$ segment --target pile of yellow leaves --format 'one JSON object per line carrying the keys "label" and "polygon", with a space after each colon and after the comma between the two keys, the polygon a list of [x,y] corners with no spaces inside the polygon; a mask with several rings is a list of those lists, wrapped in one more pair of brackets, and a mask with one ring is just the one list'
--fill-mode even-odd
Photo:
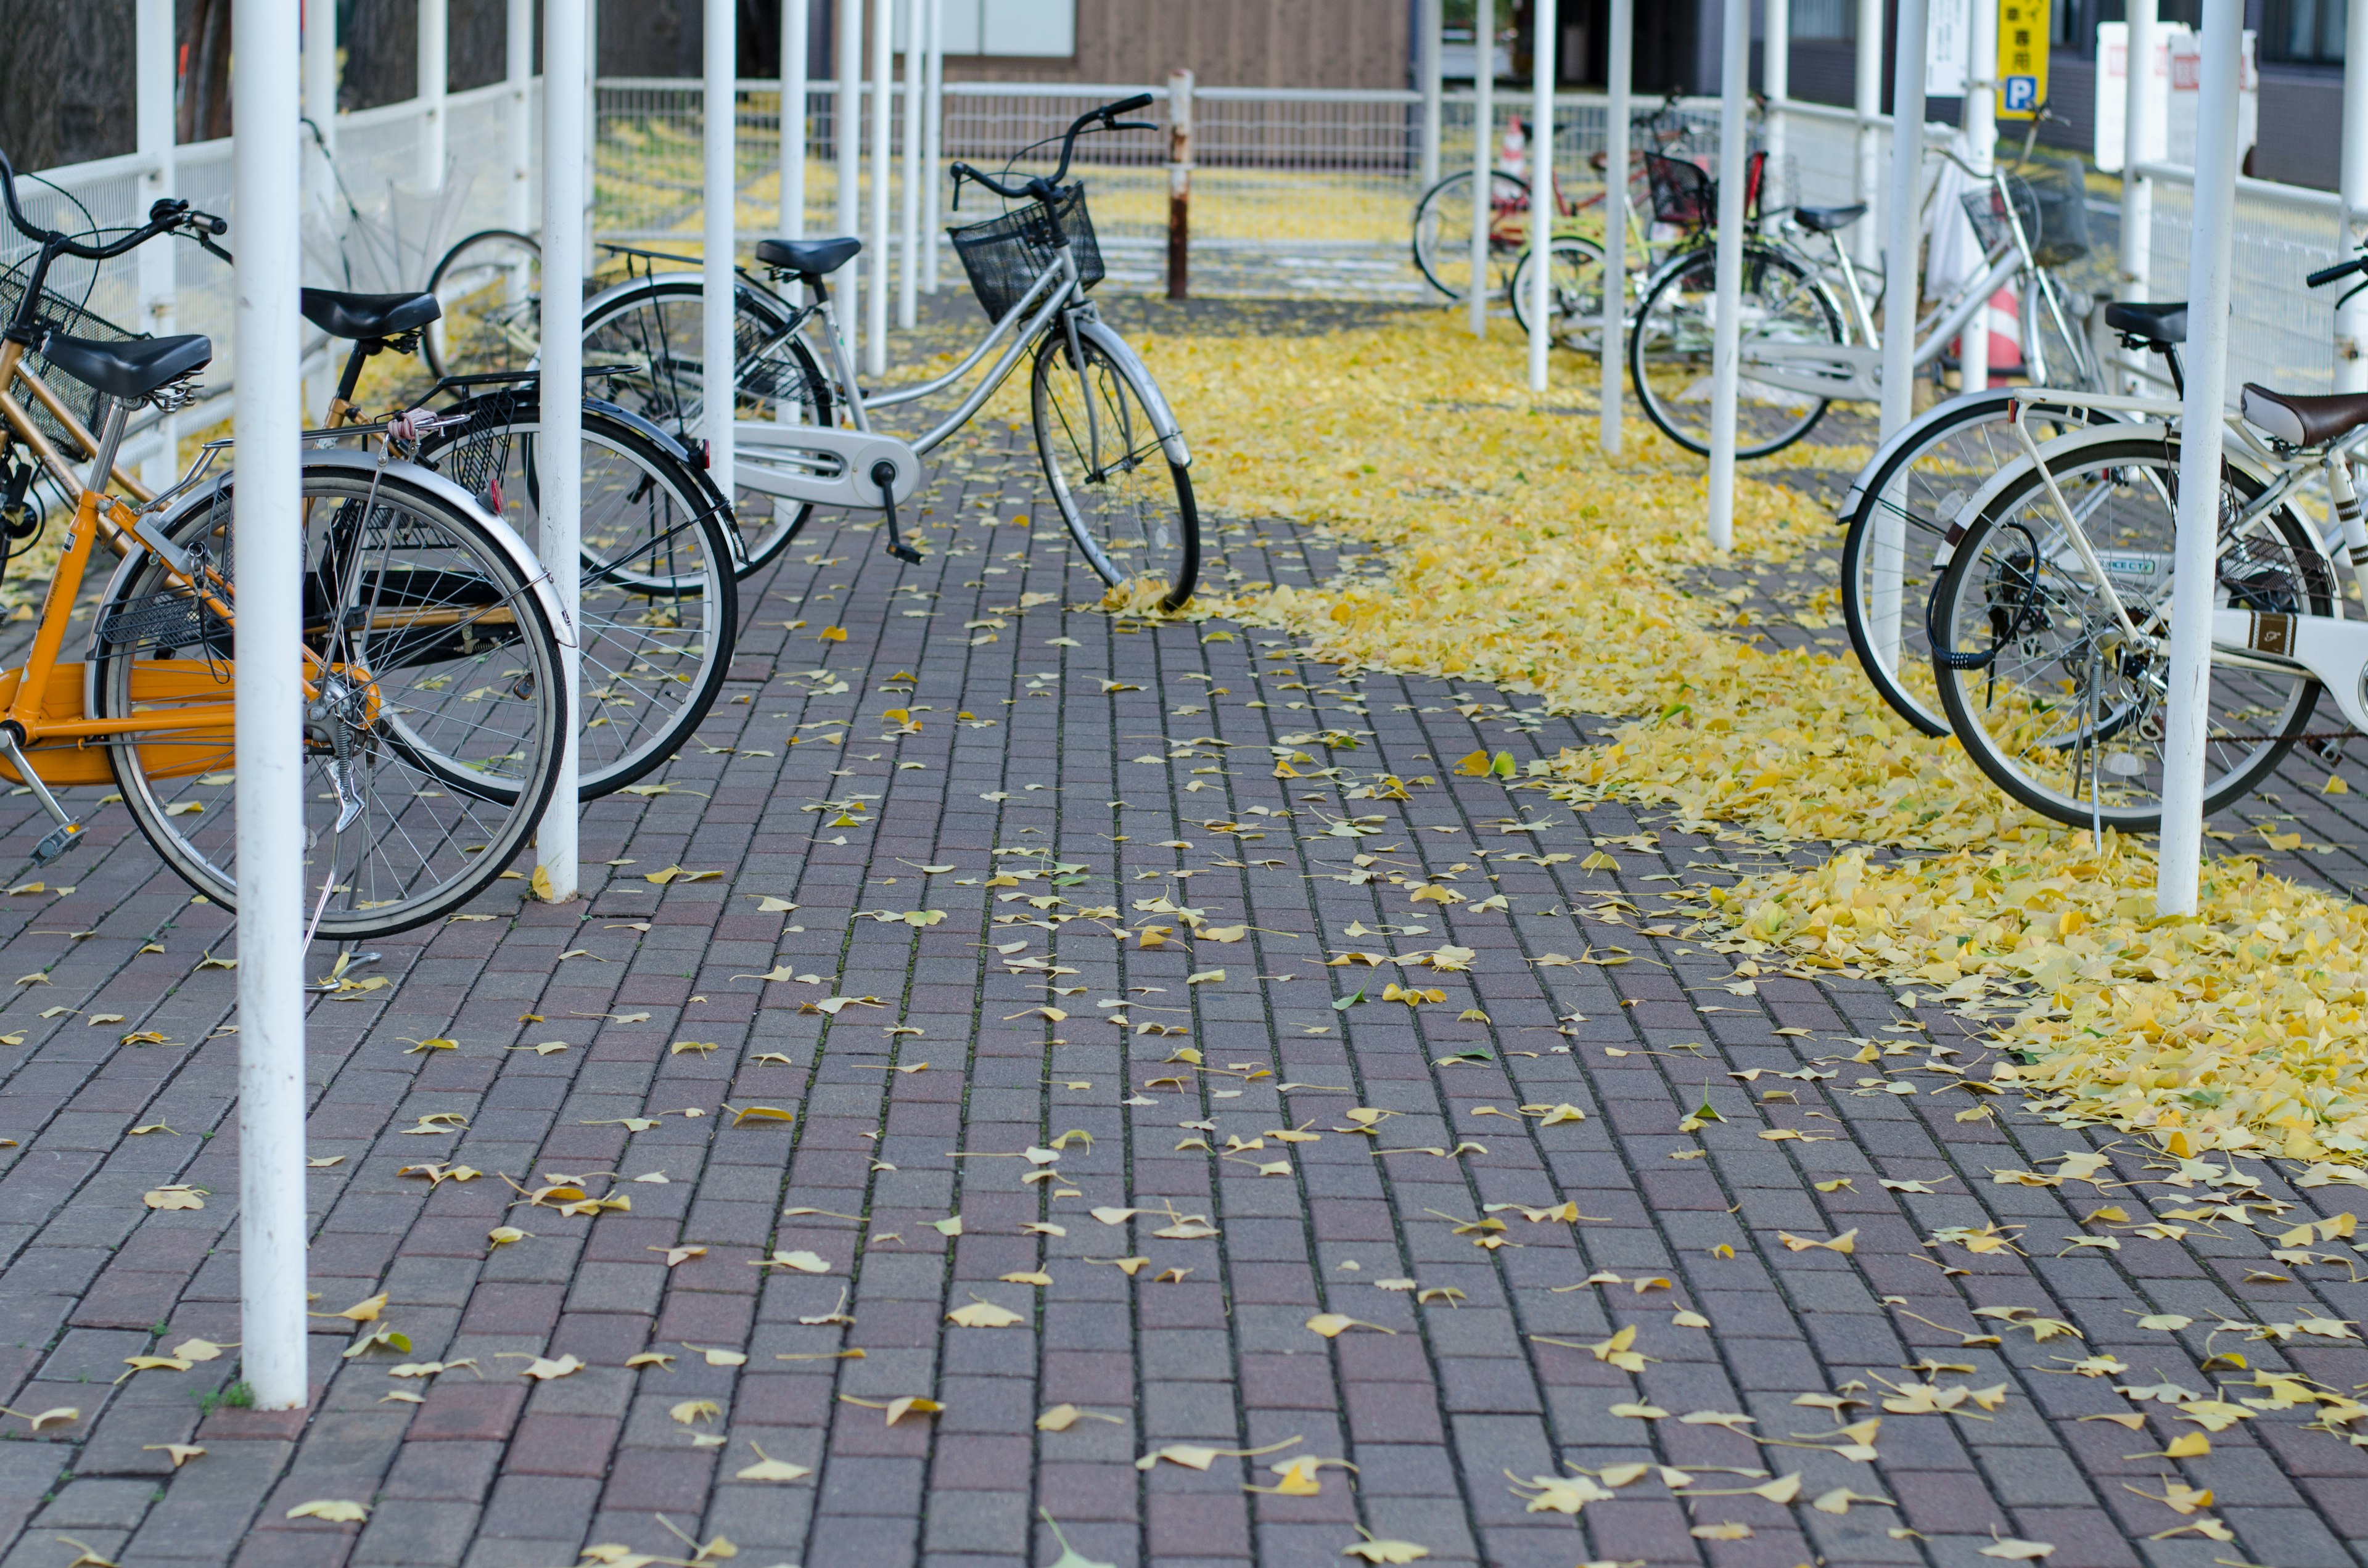
{"label": "pile of yellow leaves", "polygon": [[[2180,1153],[2215,1147],[2312,1159],[2368,1150],[2368,911],[2265,875],[2244,858],[2207,866],[2201,919],[2155,920],[2151,852],[2114,838],[2103,849],[2023,812],[1993,788],[1953,742],[1926,739],[1895,719],[1849,658],[1752,647],[1736,635],[1734,607],[1685,587],[1709,563],[1701,467],[1633,422],[1630,452],[1607,464],[1573,398],[1529,398],[1509,334],[1480,347],[1443,313],[1315,337],[1157,338],[1147,354],[1191,436],[1197,488],[1212,514],[1285,517],[1389,548],[1387,577],[1202,600],[1189,612],[1290,630],[1327,662],[1493,683],[1554,711],[1628,716],[1610,744],[1531,766],[1537,785],[1575,804],[1614,797],[1750,825],[1772,841],[1816,839],[1928,852],[1934,858],[1876,865],[1854,848],[1813,869],[1697,892],[1740,947],[1935,986],[1949,1002],[2016,1001],[2001,1043],[2028,1061],[1995,1074],[2040,1095],[2056,1117],[2148,1131]],[[1736,500],[1737,557],[1790,560],[1832,526],[1806,499],[1747,479]]]}

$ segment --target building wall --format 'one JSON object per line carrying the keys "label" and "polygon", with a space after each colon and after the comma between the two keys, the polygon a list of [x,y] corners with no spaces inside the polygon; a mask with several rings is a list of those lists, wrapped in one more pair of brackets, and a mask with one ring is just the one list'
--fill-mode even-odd
{"label": "building wall", "polygon": [[1192,68],[1201,85],[1380,89],[1399,89],[1409,85],[1412,7],[1404,0],[1076,0],[1076,53],[1068,60],[1019,57],[948,57],[949,80],[1030,80],[1123,84],[1160,84],[1175,67]]}

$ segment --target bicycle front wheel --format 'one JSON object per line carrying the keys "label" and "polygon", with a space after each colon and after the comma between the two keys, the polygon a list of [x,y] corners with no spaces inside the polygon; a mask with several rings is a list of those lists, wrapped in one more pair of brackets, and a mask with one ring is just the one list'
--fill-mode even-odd
{"label": "bicycle front wheel", "polygon": [[[313,688],[302,733],[303,819],[284,828],[303,835],[306,903],[324,940],[370,940],[443,917],[492,884],[529,839],[555,783],[561,733],[558,636],[517,556],[503,545],[492,520],[399,472],[319,467],[302,474],[303,645]],[[97,615],[91,682],[94,716],[108,719],[229,701],[233,676],[232,628],[168,576],[158,557],[142,552],[118,573]],[[179,731],[108,748],[126,809],[165,862],[213,903],[233,904],[237,892],[235,757],[230,729]],[[234,562],[235,475],[166,525],[172,541],[230,577]]]}
{"label": "bicycle front wheel", "polygon": [[[1549,335],[1556,345],[1579,352],[1600,355],[1602,338],[1604,268],[1602,251],[1594,242],[1577,235],[1555,238],[1550,247]],[[1514,270],[1508,290],[1515,320],[1525,335],[1531,329],[1537,250],[1525,251]]]}
{"label": "bicycle front wheel", "polygon": [[[1946,735],[1951,727],[1932,680],[1925,607],[1947,562],[1946,531],[1967,503],[1996,474],[2025,454],[2012,429],[2011,392],[1977,392],[1938,406],[1918,418],[1916,430],[1863,482],[1850,517],[1841,558],[1841,608],[1853,650],[1872,684],[1898,715],[1928,735]],[[2082,411],[2038,409],[2032,414],[2032,436],[2042,442],[2111,415]]]}
{"label": "bicycle front wheel", "polygon": [[[2133,638],[2112,615],[2034,468],[2009,484],[1963,537],[1931,601],[1936,682],[1956,736],[1985,772],[2016,801],[2061,823],[2147,832],[2160,825],[2179,442],[2135,435],[2106,438],[2053,460],[2050,472],[2140,635]],[[2213,603],[2270,613],[2328,616],[2333,609],[2334,572],[2302,520],[2284,506],[2247,520],[2243,510],[2264,488],[2252,474],[2223,467]],[[2232,666],[2214,656],[2208,687],[2204,810],[2216,812],[2242,796],[2272,771],[2304,727],[2320,689],[2306,673]]]}
{"label": "bicycle front wheel", "polygon": [[[1413,258],[1425,278],[1449,301],[1468,299],[1472,279],[1471,252],[1474,176],[1469,169],[1448,175],[1424,193],[1416,210],[1413,231]],[[1530,187],[1520,177],[1497,171],[1489,176],[1487,267],[1482,281],[1485,292],[1492,297],[1503,285],[1528,244]]]}
{"label": "bicycle front wheel", "polygon": [[427,329],[422,347],[430,371],[439,380],[450,376],[525,369],[534,361],[540,348],[541,258],[539,244],[529,235],[491,229],[465,237],[444,255],[430,276],[429,290],[438,300],[442,315]]}
{"label": "bicycle front wheel", "polygon": [[[596,799],[638,780],[675,756],[711,710],[727,674],[736,638],[738,600],[732,540],[712,495],[691,470],[624,421],[588,407],[582,414],[578,711],[579,794]],[[543,455],[538,396],[497,387],[454,410],[465,419],[431,437],[420,455],[452,476],[528,540],[540,538]]]}
{"label": "bicycle front wheel", "polygon": [[[1745,248],[1738,316],[1743,372],[1738,379],[1736,456],[1747,459],[1769,455],[1804,437],[1823,416],[1828,400],[1756,379],[1749,372],[1755,350],[1787,346],[1838,346],[1845,340],[1840,316],[1833,302],[1802,267],[1782,253],[1755,245]],[[1647,294],[1629,339],[1629,369],[1640,405],[1653,423],[1679,446],[1706,456],[1711,447],[1715,317],[1715,251],[1704,247],[1667,268]]]}
{"label": "bicycle front wheel", "polygon": [[1046,478],[1070,532],[1100,578],[1130,601],[1172,612],[1190,598],[1197,580],[1201,545],[1193,490],[1188,468],[1168,459],[1149,411],[1165,401],[1089,336],[1079,335],[1084,365],[1073,359],[1065,335],[1056,328],[1039,344],[1030,383],[1034,437]]}
{"label": "bicycle front wheel", "polygon": [[[703,284],[696,276],[664,275],[615,294],[586,317],[584,342],[586,365],[624,367],[588,384],[587,391],[650,420],[693,451],[703,439],[707,394],[703,348]],[[828,382],[803,340],[788,334],[788,320],[775,301],[750,286],[734,289],[735,419],[825,426],[833,424],[833,399]],[[803,528],[813,507],[742,488],[732,496],[744,577],[777,557]]]}

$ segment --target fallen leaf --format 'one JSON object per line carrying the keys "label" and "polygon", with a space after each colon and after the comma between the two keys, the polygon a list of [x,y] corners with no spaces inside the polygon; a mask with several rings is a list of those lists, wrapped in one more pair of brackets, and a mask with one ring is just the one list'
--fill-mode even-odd
{"label": "fallen leaf", "polygon": [[309,1517],[337,1523],[358,1523],[365,1521],[369,1516],[369,1507],[358,1502],[339,1499],[323,1499],[302,1503],[287,1510],[285,1517],[291,1519]]}

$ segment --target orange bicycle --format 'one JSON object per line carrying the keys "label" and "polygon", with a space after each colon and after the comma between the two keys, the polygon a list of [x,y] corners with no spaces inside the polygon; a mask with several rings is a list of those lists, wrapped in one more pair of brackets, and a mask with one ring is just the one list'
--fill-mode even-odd
{"label": "orange bicycle", "polygon": [[[37,865],[63,854],[84,832],[55,791],[112,783],[143,835],[178,875],[216,903],[235,903],[235,472],[208,474],[230,442],[209,442],[179,483],[153,497],[115,466],[132,409],[185,403],[213,351],[205,336],[135,337],[46,290],[51,267],[63,256],[102,264],[159,236],[185,234],[212,251],[223,222],[174,199],[156,203],[143,226],[104,244],[35,227],[24,216],[5,156],[0,182],[10,221],[40,251],[0,280],[0,517],[24,537],[39,532],[38,481],[73,503],[73,519],[23,665],[0,672],[0,775],[27,785],[55,825],[32,852]],[[305,763],[303,836],[313,935],[353,942],[440,918],[489,885],[528,841],[555,784],[565,711],[561,664],[564,616],[531,551],[448,479],[395,457],[419,432],[398,420],[346,433],[383,437],[380,451],[309,449],[302,458],[301,533],[283,541],[303,560],[302,646],[305,704],[302,732],[286,737]],[[84,629],[71,627],[97,544],[120,557]]]}

